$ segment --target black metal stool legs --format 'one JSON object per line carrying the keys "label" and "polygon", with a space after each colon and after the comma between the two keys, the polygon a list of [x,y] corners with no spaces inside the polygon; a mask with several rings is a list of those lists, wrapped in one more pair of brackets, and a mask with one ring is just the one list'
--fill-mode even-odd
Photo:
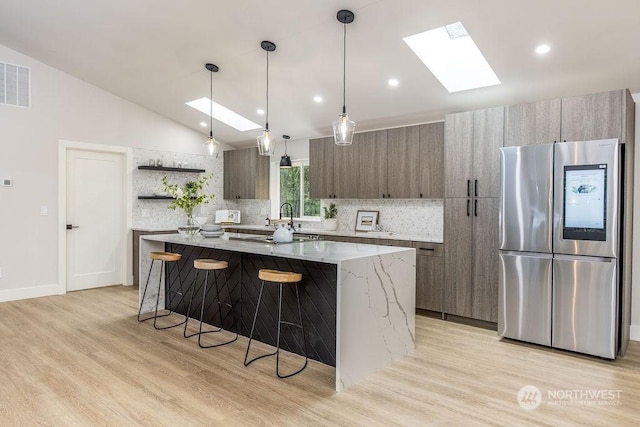
{"label": "black metal stool legs", "polygon": [[[238,327],[237,320],[231,300],[231,290],[229,285],[227,276],[225,270],[223,273],[225,281],[222,286],[227,288],[227,302],[222,302],[220,294],[221,288],[218,283],[219,275],[213,271],[216,294],[213,301],[217,301],[218,306],[218,313],[220,320],[220,325],[224,325],[224,320],[227,318],[228,314],[223,317],[222,312],[222,307],[225,306],[229,308],[236,330],[235,337],[222,343],[207,345],[202,344],[202,335],[206,334],[219,332],[223,330],[222,327],[213,330],[203,331],[202,328],[206,303],[207,287],[208,283],[209,271],[206,269],[203,289],[202,302],[200,312],[200,322],[198,331],[187,335],[187,331],[188,319],[185,325],[183,336],[187,338],[198,335],[198,345],[202,348],[212,348],[228,344],[237,340],[238,336]],[[199,271],[196,274],[190,300],[187,314],[190,314],[193,297]]]}
{"label": "black metal stool legs", "polygon": [[[148,320],[153,319],[154,328],[160,330],[167,329],[179,326],[183,324],[187,321],[187,316],[179,323],[166,326],[157,326],[157,319],[160,318],[169,316],[174,313],[172,309],[172,304],[171,291],[164,289],[168,299],[167,304],[169,312],[164,314],[158,314],[160,295],[160,291],[162,282],[162,278],[164,274],[165,261],[161,259],[161,265],[160,274],[158,282],[158,290],[155,307],[154,315],[145,319],[141,319],[142,306],[144,302],[148,288],[149,282],[155,259],[152,260],[140,305],[137,319],[140,323]],[[181,272],[179,267],[176,263],[176,267],[178,271],[179,292],[174,292],[180,296],[180,300],[182,304],[183,309],[185,308],[184,293],[181,277]],[[169,286],[165,279],[165,287]]]}
{"label": "black metal stool legs", "polygon": [[[277,351],[276,349],[276,375],[280,378],[287,378],[295,375],[305,369],[308,363],[308,356],[306,342],[306,337],[305,337],[299,297],[299,293],[297,284],[295,285],[296,297],[300,323],[298,324],[290,322],[281,321],[283,283],[279,283],[279,299],[278,322]],[[304,365],[298,370],[292,373],[285,375],[281,375],[279,369],[280,338],[281,324],[286,324],[300,328],[302,332],[305,360]]]}
{"label": "black metal stool legs", "polygon": [[[308,361],[306,339],[304,331],[299,295],[297,284],[294,284],[296,292],[296,298],[300,323],[299,324],[286,321],[282,321],[283,283],[279,283],[278,316],[277,331],[276,350],[272,353],[265,354],[254,358],[247,362],[247,360],[251,344],[264,289],[265,281],[262,281],[262,283],[250,334],[249,341],[245,355],[244,365],[247,366],[257,360],[266,357],[276,355],[276,375],[280,378],[287,378],[297,374],[306,368]],[[283,324],[297,327],[302,330],[302,334],[305,357],[305,361],[303,366],[295,372],[285,375],[280,375],[279,364],[281,325]]]}

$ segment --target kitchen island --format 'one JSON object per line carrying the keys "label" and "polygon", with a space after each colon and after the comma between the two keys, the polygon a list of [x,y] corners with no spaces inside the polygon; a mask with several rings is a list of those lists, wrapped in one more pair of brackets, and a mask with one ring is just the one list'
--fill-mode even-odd
{"label": "kitchen island", "polygon": [[[202,238],[186,239],[176,235],[152,235],[142,237],[140,243],[140,270],[146,278],[150,262],[149,253],[153,251],[171,251],[183,254],[180,264],[180,276],[187,289],[193,283],[195,272],[191,266],[194,258],[214,258],[229,261],[228,276],[233,301],[239,302],[240,334],[247,336],[257,300],[260,284],[256,274],[260,268],[268,268],[300,272],[303,276],[300,295],[309,357],[335,367],[335,386],[338,391],[358,382],[367,375],[388,365],[393,361],[410,353],[415,348],[415,281],[416,251],[412,248],[323,241],[311,241],[280,244],[266,243],[263,236],[227,233],[221,238]],[[264,298],[271,304],[260,309],[270,313],[270,317],[256,327],[256,335],[260,341],[273,345],[275,325],[271,323],[276,313],[275,298]],[[288,340],[285,334],[281,348],[300,354],[303,347],[291,336]],[[169,270],[164,278],[171,290],[177,290],[177,269]],[[141,311],[146,312],[153,310],[157,294],[148,292]],[[213,312],[205,315],[205,321],[228,330],[233,328],[233,324],[217,324]],[[160,296],[160,307],[164,306],[165,293],[163,280]],[[157,267],[151,277],[151,283],[157,283],[159,272]],[[193,308],[190,317],[197,317]],[[141,299],[144,284],[140,284]]]}

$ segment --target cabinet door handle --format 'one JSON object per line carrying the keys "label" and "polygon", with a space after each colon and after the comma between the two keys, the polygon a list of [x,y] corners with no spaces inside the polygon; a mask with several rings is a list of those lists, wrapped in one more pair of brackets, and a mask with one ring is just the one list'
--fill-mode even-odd
{"label": "cabinet door handle", "polygon": [[467,183],[467,197],[470,197],[470,181],[468,178]]}
{"label": "cabinet door handle", "polygon": [[391,198],[390,194],[388,192],[387,194],[387,198]]}
{"label": "cabinet door handle", "polygon": [[421,247],[418,249],[428,251],[435,251],[435,249],[433,248],[425,248]]}
{"label": "cabinet door handle", "polygon": [[382,197],[385,198],[386,198],[386,196],[383,192]]}
{"label": "cabinet door handle", "polygon": [[470,199],[467,199],[467,210],[466,212],[467,216],[470,216],[470,211],[469,213],[470,205]]}
{"label": "cabinet door handle", "polygon": [[478,181],[476,178],[474,181],[474,193],[475,197],[478,197]]}
{"label": "cabinet door handle", "polygon": [[423,198],[423,193],[420,193],[419,196],[421,198]]}
{"label": "cabinet door handle", "polygon": [[474,201],[474,216],[478,217],[477,212],[478,201],[476,198]]}

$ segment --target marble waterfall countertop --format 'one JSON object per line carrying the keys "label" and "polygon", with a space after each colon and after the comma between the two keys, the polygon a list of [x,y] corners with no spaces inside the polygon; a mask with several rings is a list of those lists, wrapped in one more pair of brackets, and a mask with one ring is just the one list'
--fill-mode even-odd
{"label": "marble waterfall countertop", "polygon": [[[407,241],[413,241],[433,243],[443,243],[443,235],[419,235],[398,233],[380,232],[366,232],[344,231],[327,231],[322,229],[304,228],[295,232],[295,234],[310,235],[322,235],[348,237],[356,237],[374,239],[400,240]],[[255,225],[232,225],[223,227],[228,230],[262,230],[273,230],[273,226]]]}
{"label": "marble waterfall countertop", "polygon": [[380,246],[373,244],[362,244],[316,240],[275,244],[271,242],[260,242],[266,236],[240,233],[227,233],[218,238],[206,238],[198,236],[189,239],[176,234],[142,236],[142,239],[170,243],[180,244],[254,254],[288,258],[335,264],[344,261],[396,253],[413,250],[415,256],[415,249],[403,247],[385,246]]}
{"label": "marble waterfall countertop", "polygon": [[[290,258],[302,262],[334,264],[337,277],[333,279],[336,286],[333,291],[335,296],[335,389],[339,391],[358,382],[368,375],[389,365],[394,361],[411,353],[415,348],[416,249],[412,248],[324,241],[312,241],[283,244],[263,243],[251,240],[265,236],[230,233],[226,233],[224,237],[186,239],[175,234],[142,236],[140,243],[140,271],[149,271],[151,263],[149,253],[153,251],[163,251],[168,243],[173,251],[182,245],[202,247],[225,251],[240,252],[242,259],[263,256]],[[159,289],[147,294],[147,299],[142,302],[143,286],[140,286],[140,299],[143,312],[153,311],[157,297],[164,308],[164,279]],[[158,283],[160,276],[159,268],[155,268],[150,275],[151,283]],[[318,269],[310,268],[303,276],[303,280],[315,280],[307,275]],[[228,239],[236,237],[245,237],[238,240]],[[307,299],[314,297],[303,293]],[[245,287],[251,284],[242,282]],[[243,361],[238,360],[239,368]]]}

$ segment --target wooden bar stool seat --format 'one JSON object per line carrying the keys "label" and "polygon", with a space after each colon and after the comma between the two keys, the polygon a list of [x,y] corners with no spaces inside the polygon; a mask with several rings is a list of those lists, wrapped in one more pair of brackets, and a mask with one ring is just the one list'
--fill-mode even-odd
{"label": "wooden bar stool seat", "polygon": [[[184,328],[183,335],[186,339],[196,335],[198,336],[198,345],[202,348],[209,348],[216,347],[228,344],[237,340],[238,336],[238,319],[235,314],[231,296],[231,289],[228,282],[226,271],[228,267],[228,262],[210,259],[196,259],[193,263],[196,273],[193,283],[187,311],[187,320]],[[214,277],[215,293],[213,301],[218,303],[218,307],[217,311],[220,321],[220,327],[214,330],[202,331],[205,309],[209,275],[212,270]],[[200,320],[198,332],[187,334],[188,318],[190,314],[198,278],[200,271],[205,271],[205,278],[202,287],[202,300],[200,310]],[[235,337],[224,342],[208,345],[202,345],[202,335],[223,331],[224,320],[231,315],[236,330]],[[226,288],[226,297],[223,299],[221,292]],[[223,317],[222,312],[223,308],[227,308],[227,313]],[[224,281],[219,283],[220,276],[224,276]]]}
{"label": "wooden bar stool seat", "polygon": [[[166,252],[150,252],[151,263],[147,279],[145,284],[137,318],[138,322],[142,322],[153,319],[154,328],[159,330],[172,328],[186,323],[187,317],[179,323],[165,326],[158,326],[156,319],[169,316],[174,313],[172,306],[173,296],[178,295],[184,311],[185,307],[184,294],[181,278],[181,272],[178,263],[182,258],[181,254]],[[143,305],[149,286],[149,282],[155,261],[160,261],[161,266],[159,276],[154,316],[142,319],[141,315]],[[168,300],[164,305],[168,308],[169,312],[164,314],[158,314],[159,303],[162,285],[162,279],[165,272],[165,263],[172,263],[178,271],[179,291],[169,291],[167,280],[165,280],[165,294]],[[167,271],[165,278],[170,277],[170,271]]]}
{"label": "wooden bar stool seat", "polygon": [[[249,338],[249,341],[245,355],[244,365],[246,366],[259,359],[270,356],[276,355],[276,374],[278,378],[287,378],[297,374],[306,368],[308,361],[308,355],[300,303],[298,286],[302,279],[302,274],[298,273],[266,269],[260,269],[257,277],[262,281],[260,292]],[[255,329],[256,322],[262,299],[265,283],[279,284],[277,336],[276,343],[276,350],[272,353],[261,355],[247,361],[253,336]],[[294,372],[286,375],[281,374],[279,368],[280,340],[282,323],[301,329],[304,351],[305,362],[303,366]],[[293,286],[295,290],[299,320],[299,323],[296,323],[282,320],[283,284],[287,283]]]}

